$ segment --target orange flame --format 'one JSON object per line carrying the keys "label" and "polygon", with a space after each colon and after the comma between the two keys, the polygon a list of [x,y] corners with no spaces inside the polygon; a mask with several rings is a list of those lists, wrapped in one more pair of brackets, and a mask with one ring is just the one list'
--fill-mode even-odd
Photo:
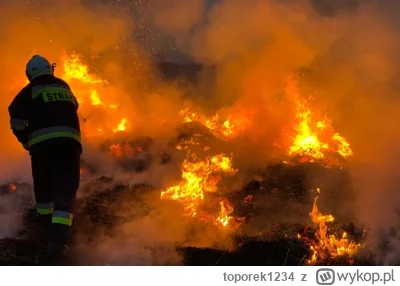
{"label": "orange flame", "polygon": [[[188,157],[184,160],[182,167],[181,182],[177,185],[168,188],[164,191],[161,192],[161,198],[180,202],[184,208],[184,215],[194,217],[198,215],[197,211],[203,200],[206,192],[212,193],[217,191],[217,186],[221,179],[219,175],[220,173],[233,174],[238,170],[233,169],[232,166],[231,158],[223,154],[215,155],[217,156],[208,157],[204,160],[199,160],[194,153],[188,152]],[[233,211],[233,207],[226,202],[228,201],[223,201],[221,204],[221,215],[218,219],[225,227],[230,220],[228,215]]]}
{"label": "orange flame", "polygon": [[113,129],[113,131],[114,133],[119,132],[125,131],[126,129],[127,119],[125,118],[123,118],[119,123],[117,127],[118,128]]}
{"label": "orange flame", "polygon": [[184,123],[197,122],[208,128],[213,135],[221,139],[226,140],[230,140],[238,136],[246,129],[250,127],[251,123],[250,117],[253,112],[243,112],[235,114],[235,119],[231,116],[224,120],[220,120],[220,114],[217,112],[213,117],[207,117],[202,114],[190,112],[188,108],[180,111],[180,115],[182,116]]}
{"label": "orange flame", "polygon": [[[105,86],[109,85],[107,81],[92,73],[87,65],[83,63],[81,56],[74,52],[73,53],[63,55],[62,59],[63,73],[61,76],[65,81],[69,83],[80,105],[79,111],[81,116],[86,113],[89,115],[83,118],[85,122],[90,119],[90,114],[101,110],[104,114],[108,114],[107,122],[103,121],[90,122],[91,126],[86,128],[85,124],[82,125],[83,133],[87,136],[96,136],[100,134],[103,136],[110,135],[114,133],[126,131],[127,129],[128,120],[126,116],[120,117],[120,118],[113,116],[113,111],[119,108],[119,104],[115,102],[110,102],[103,97],[105,90]],[[109,99],[109,91],[107,91],[107,99]]]}
{"label": "orange flame", "polygon": [[16,184],[12,183],[10,183],[9,186],[9,190],[10,192],[14,192],[18,189],[17,188]]}
{"label": "orange flame", "polygon": [[67,81],[74,79],[76,79],[83,83],[88,84],[107,84],[108,82],[90,73],[90,70],[88,66],[82,63],[82,58],[76,53],[74,52],[69,55],[64,55],[63,60],[63,64],[64,70],[63,79]]}
{"label": "orange flame", "polygon": [[[324,215],[320,212],[318,208],[317,203],[318,196],[316,196],[314,200],[312,211],[310,212],[310,216],[314,224],[318,226],[316,233],[317,242],[312,243],[311,247],[310,247],[313,252],[312,256],[308,262],[309,264],[313,264],[321,259],[332,257],[336,257],[346,255],[350,256],[354,254],[360,246],[360,244],[350,241],[347,236],[347,233],[345,232],[339,237],[334,234],[328,234],[328,228],[327,223],[335,222],[333,215]],[[321,191],[317,188],[318,193]]]}
{"label": "orange flame", "polygon": [[227,227],[229,223],[233,218],[234,217],[230,216],[234,209],[233,205],[226,200],[222,200],[220,203],[220,207],[221,207],[220,213],[217,219],[216,219],[220,224],[221,222],[222,226]]}
{"label": "orange flame", "polygon": [[295,134],[292,144],[289,149],[289,155],[295,155],[307,158],[311,161],[321,159],[325,157],[327,153],[338,153],[344,158],[352,156],[353,154],[349,144],[344,137],[335,132],[329,119],[323,118],[322,120],[314,121],[315,115],[308,106],[308,101],[299,95],[297,83],[293,79],[289,79],[287,83],[286,92],[294,105],[296,113]]}
{"label": "orange flame", "polygon": [[116,144],[111,144],[109,147],[109,151],[112,156],[119,158],[128,156],[132,156],[133,155],[135,150],[134,149],[130,144],[126,143],[114,143]]}

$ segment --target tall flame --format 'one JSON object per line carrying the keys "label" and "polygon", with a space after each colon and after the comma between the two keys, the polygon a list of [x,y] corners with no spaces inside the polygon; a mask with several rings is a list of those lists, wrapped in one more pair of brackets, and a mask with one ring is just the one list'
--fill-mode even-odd
{"label": "tall flame", "polygon": [[234,209],[233,205],[227,200],[225,199],[220,202],[220,213],[217,219],[216,219],[222,226],[227,227],[233,218],[231,215]]}
{"label": "tall flame", "polygon": [[344,137],[335,132],[330,120],[326,117],[319,120],[315,120],[316,114],[312,112],[306,99],[300,96],[298,89],[297,82],[290,78],[287,83],[286,89],[286,93],[295,108],[295,123],[294,127],[295,133],[292,144],[289,148],[289,155],[296,155],[310,159],[310,161],[321,159],[325,157],[327,153],[337,153],[345,158],[353,155],[350,145]]}
{"label": "tall flame", "polygon": [[[316,234],[317,242],[312,243],[311,248],[313,252],[312,256],[308,262],[311,264],[313,264],[319,260],[331,257],[336,257],[346,255],[353,255],[357,250],[360,246],[360,244],[350,241],[347,236],[347,232],[343,232],[341,236],[338,236],[334,234],[328,234],[328,224],[334,222],[334,216],[330,214],[328,215],[323,215],[319,210],[317,204],[318,196],[316,196],[314,200],[313,206],[310,215],[312,221],[318,228]],[[318,193],[321,191],[317,188]]]}
{"label": "tall flame", "polygon": [[[111,99],[118,100],[118,98],[112,98],[108,90],[104,89],[108,84],[108,82],[90,71],[89,66],[83,63],[82,58],[76,53],[74,52],[70,54],[63,54],[62,61],[63,73],[61,76],[65,81],[69,83],[80,105],[79,113],[86,124],[86,120],[90,120],[90,127],[86,127],[85,123],[82,126],[83,133],[87,136],[99,136],[103,137],[118,132],[122,132],[127,130],[128,121],[127,116],[122,115],[121,117],[114,115],[114,111],[119,108],[119,104]],[[98,112],[99,111],[108,115],[107,120],[100,121],[96,119],[91,122],[91,114]],[[103,98],[105,92],[107,92],[107,97]]]}

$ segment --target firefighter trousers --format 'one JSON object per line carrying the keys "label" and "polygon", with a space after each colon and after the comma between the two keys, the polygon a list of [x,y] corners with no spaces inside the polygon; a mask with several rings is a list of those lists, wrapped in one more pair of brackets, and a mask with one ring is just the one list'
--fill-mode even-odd
{"label": "firefighter trousers", "polygon": [[77,191],[79,187],[80,179],[80,158],[81,152],[76,148],[66,146],[62,149],[56,148],[48,148],[31,154],[31,163],[37,212],[41,215],[51,217],[51,229],[50,240],[59,243],[67,243],[72,223]]}

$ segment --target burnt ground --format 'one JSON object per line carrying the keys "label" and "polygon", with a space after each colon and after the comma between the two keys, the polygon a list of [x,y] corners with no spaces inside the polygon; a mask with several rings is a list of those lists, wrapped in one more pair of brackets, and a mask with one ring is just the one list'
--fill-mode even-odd
{"label": "burnt ground", "polygon": [[[273,163],[257,173],[256,179],[250,179],[227,197],[235,207],[234,215],[246,220],[232,236],[234,250],[211,248],[176,246],[176,250],[182,257],[182,265],[284,265],[289,266],[306,265],[311,253],[308,243],[315,238],[311,223],[282,222],[273,219],[272,214],[282,211],[290,211],[290,202],[306,206],[301,210],[306,218],[311,208],[313,198],[310,194],[310,188],[314,183],[322,184],[316,179],[328,175],[333,178],[324,185],[325,201],[331,202],[331,211],[341,220],[330,228],[335,231],[346,230],[350,238],[361,242],[364,238],[362,231],[345,219],[352,216],[348,213],[341,213],[340,208],[335,208],[354,197],[347,172],[343,169],[326,168],[318,164],[293,164]],[[34,211],[26,208],[24,212],[23,225],[19,233],[0,240],[0,265],[95,265],[99,262],[83,261],[74,245],[74,239],[78,236],[83,237],[88,245],[99,237],[114,237],[118,235],[118,226],[146,215],[152,211],[145,198],[149,196],[159,197],[159,191],[148,185],[142,184],[132,186],[119,184],[109,177],[100,177],[83,185],[81,192],[83,196],[78,200],[73,230],[71,249],[68,256],[58,261],[48,260],[44,257],[45,240],[32,219]],[[364,254],[356,257],[327,258],[317,263],[323,265],[374,265],[371,254]],[[9,185],[2,186],[0,191],[2,199],[18,195],[19,189],[29,187],[16,184],[16,191],[12,190]],[[259,233],[248,235],[244,229],[255,221],[265,222],[265,226]],[[31,196],[22,197],[27,207],[31,202]],[[300,234],[306,239],[297,239],[296,233]],[[214,197],[210,196],[205,199],[211,201]],[[5,213],[6,209],[0,208],[0,212]]]}

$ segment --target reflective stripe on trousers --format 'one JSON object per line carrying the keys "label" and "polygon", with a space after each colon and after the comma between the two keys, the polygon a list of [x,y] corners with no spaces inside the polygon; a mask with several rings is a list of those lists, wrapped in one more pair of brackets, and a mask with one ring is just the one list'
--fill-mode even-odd
{"label": "reflective stripe on trousers", "polygon": [[41,215],[45,215],[52,214],[53,212],[54,203],[52,202],[50,203],[44,203],[46,204],[40,203],[36,203],[36,208],[37,212]]}
{"label": "reflective stripe on trousers", "polygon": [[11,129],[18,130],[18,131],[23,130],[27,127],[28,121],[28,120],[13,118],[11,118],[10,121],[10,125]]}
{"label": "reflective stripe on trousers", "polygon": [[72,225],[73,215],[73,214],[68,212],[62,211],[54,211],[52,217],[52,223],[55,224],[61,224],[65,225],[70,226]]}
{"label": "reflective stripe on trousers", "polygon": [[74,128],[73,128],[66,126],[53,126],[55,127],[50,127],[41,129],[33,132],[29,135],[29,139],[28,143],[29,147],[40,142],[50,139],[57,138],[71,138],[76,140],[81,143],[80,133],[79,131]]}

